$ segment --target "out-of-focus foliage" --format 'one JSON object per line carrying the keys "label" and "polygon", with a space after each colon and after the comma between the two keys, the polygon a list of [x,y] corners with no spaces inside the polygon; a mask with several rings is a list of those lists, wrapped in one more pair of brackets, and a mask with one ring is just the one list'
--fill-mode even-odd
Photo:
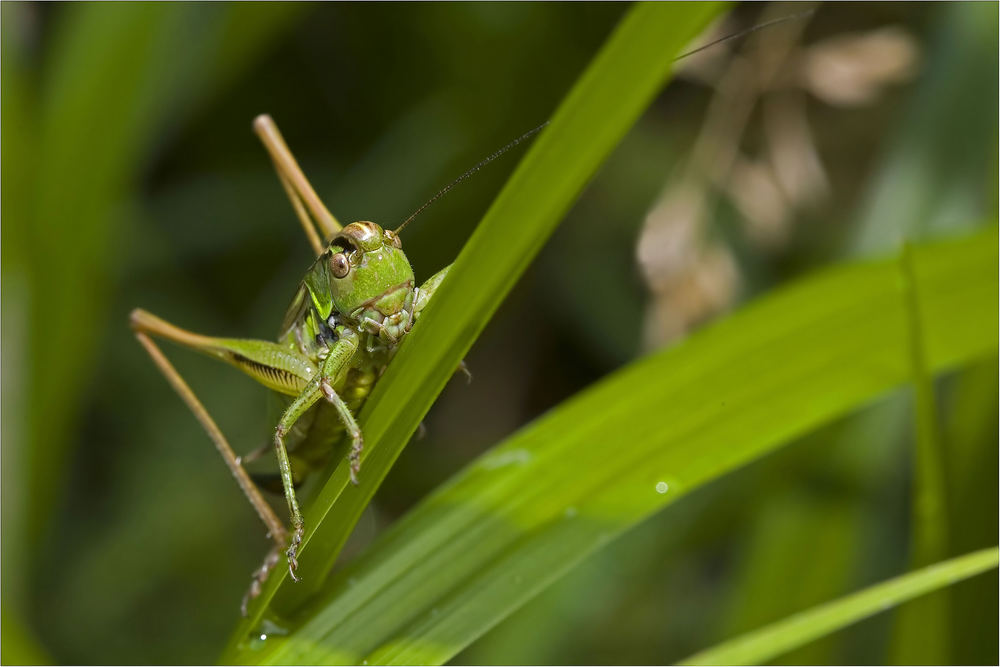
{"label": "out-of-focus foliage", "polygon": [[[618,4],[224,5],[46,5],[2,3],[3,662],[202,662],[214,660],[236,620],[238,601],[268,542],[204,436],[130,337],[125,316],[136,304],[205,333],[271,337],[310,254],[268,161],[248,130],[255,113],[271,112],[321,194],[341,220],[400,221],[450,178],[549,116],[627,8]],[[637,355],[643,344],[671,339],[746,298],[844,256],[896,251],[904,239],[954,234],[997,217],[997,6],[824,5],[800,25],[763,31],[726,49],[665,92],[626,137],[471,350],[472,386],[448,388],[428,417],[428,437],[406,448],[344,552],[351,558],[380,530],[487,446]],[[909,565],[913,404],[904,390],[804,437],[798,444],[698,491],[598,553],[464,652],[459,662],[670,662],[723,639],[904,571]],[[950,556],[997,543],[997,360],[992,358],[934,381],[941,441],[946,445]],[[454,258],[517,158],[495,164],[430,209],[407,230],[406,247],[420,280]],[[252,450],[268,436],[265,390],[201,357],[172,355],[238,448]],[[997,650],[997,584],[993,573],[949,589],[950,662],[994,662]],[[883,615],[785,657],[792,662],[881,662],[900,631]],[[694,176],[701,206],[666,235],[667,262],[658,266],[646,232],[660,201]],[[711,114],[727,107],[723,83],[779,62],[765,92],[727,91],[745,100],[745,122]],[[873,47],[866,61],[894,63],[830,84],[821,65]],[[688,151],[705,143],[735,154],[721,174],[698,173]],[[736,7],[723,32],[758,20],[758,7]],[[792,189],[780,154],[813,178]],[[662,325],[661,312],[692,313]]]}

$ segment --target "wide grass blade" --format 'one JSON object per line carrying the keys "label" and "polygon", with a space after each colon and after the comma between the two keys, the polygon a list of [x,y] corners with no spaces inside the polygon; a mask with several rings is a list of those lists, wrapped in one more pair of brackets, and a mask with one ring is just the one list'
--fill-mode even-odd
{"label": "wide grass blade", "polygon": [[[480,331],[592,175],[664,84],[677,52],[698,33],[721,8],[718,4],[643,4],[630,11],[569,94],[485,216],[418,323],[370,397],[359,419],[367,444],[360,486],[349,487],[345,465],[338,466],[305,513],[307,531],[299,563],[304,583],[287,588],[275,605],[281,608],[291,607],[322,582],[360,515],[396,458]],[[225,658],[231,659],[236,645],[250,635],[287,574],[279,567],[271,576],[246,619],[236,630]]]}
{"label": "wide grass blade", "polygon": [[[323,602],[308,605],[289,637],[270,639],[235,657],[243,661],[275,663],[443,663],[591,552],[640,520],[694,489],[774,449],[814,427],[858,407],[911,379],[911,361],[907,343],[908,312],[898,258],[840,266],[770,295],[674,347],[625,368],[526,427],[460,473],[386,533],[365,555],[332,579]],[[937,372],[996,351],[998,334],[997,233],[994,228],[967,239],[914,247],[911,259],[929,372]]]}
{"label": "wide grass blade", "polygon": [[680,664],[697,665],[760,664],[820,637],[911,599],[997,567],[998,563],[998,549],[993,547],[937,563],[895,578],[801,613],[698,653],[686,659]]}

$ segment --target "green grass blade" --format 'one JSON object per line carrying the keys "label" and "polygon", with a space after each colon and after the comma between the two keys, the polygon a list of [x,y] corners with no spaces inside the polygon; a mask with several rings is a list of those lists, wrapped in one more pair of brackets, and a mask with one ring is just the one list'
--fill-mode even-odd
{"label": "green grass blade", "polygon": [[[896,259],[839,266],[768,296],[676,346],[623,369],[522,430],[460,473],[385,534],[364,556],[333,578],[322,603],[310,605],[289,637],[270,640],[233,658],[252,663],[442,663],[587,555],[645,517],[700,486],[776,448],[808,430],[909,381],[912,366],[906,344],[907,312]],[[913,248],[913,266],[930,371],[937,372],[996,351],[998,334],[997,231],[992,229],[971,238]]]}
{"label": "green grass blade", "polygon": [[801,613],[698,653],[684,660],[681,664],[697,665],[760,664],[813,640],[906,601],[997,567],[998,563],[998,549],[993,547],[941,562],[895,578]]}
{"label": "green grass blade", "polygon": [[25,665],[47,665],[56,664],[55,660],[48,654],[40,642],[11,610],[11,606],[5,605],[0,615],[0,626],[4,639],[0,652],[0,662],[6,665],[20,664]]}
{"label": "green grass blade", "polygon": [[[915,427],[911,521],[911,567],[922,567],[946,558],[949,554],[949,537],[945,467],[946,458],[940,439],[936,411],[933,379],[927,367],[917,284],[913,275],[912,254],[910,244],[904,244],[900,265],[908,316],[909,347],[911,358]],[[902,664],[949,662],[949,600],[946,590],[926,597],[902,609],[897,617],[893,647],[894,662]]]}
{"label": "green grass blade", "polygon": [[[595,171],[657,93],[669,74],[675,55],[720,10],[720,4],[645,4],[635,7],[620,24],[557,111],[487,213],[415,329],[375,389],[359,418],[367,447],[360,487],[349,489],[345,466],[339,466],[306,512],[307,531],[299,562],[304,584],[288,588],[276,602],[279,607],[293,605],[323,579],[361,513],[429,407],[488,320]],[[272,574],[246,620],[236,629],[227,656],[252,630],[286,577],[281,567]]]}

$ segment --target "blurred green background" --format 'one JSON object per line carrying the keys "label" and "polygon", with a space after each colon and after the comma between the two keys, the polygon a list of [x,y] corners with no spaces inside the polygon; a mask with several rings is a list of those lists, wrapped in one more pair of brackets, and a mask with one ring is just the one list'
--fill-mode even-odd
{"label": "blurred green background", "polygon": [[[3,662],[180,663],[214,661],[235,621],[240,598],[267,545],[264,533],[205,436],[130,335],[126,314],[137,305],[200,333],[271,338],[311,254],[249,121],[260,112],[271,112],[322,197],[341,220],[370,219],[392,227],[464,169],[547,118],[627,8],[620,4],[4,4],[2,10]],[[428,436],[409,445],[363,519],[345,554],[356,555],[378,531],[479,453],[524,423],[612,370],[787,280],[843,259],[898,252],[902,240],[959,234],[997,217],[997,5],[849,5],[820,6],[815,14],[691,57],[605,165],[467,357],[475,382],[451,384],[427,418]],[[666,520],[656,516],[586,563],[461,654],[456,663],[662,663],[899,572],[908,566],[913,401],[900,391],[689,497]],[[954,555],[997,543],[997,361],[994,357],[938,380],[936,387],[953,513],[949,548]],[[420,281],[454,258],[518,158],[499,160],[429,209],[405,232],[405,247]],[[166,350],[241,452],[260,446],[272,425],[267,392],[233,371],[189,352]],[[997,657],[996,573],[951,588],[952,662],[993,664]],[[892,656],[893,615],[881,615],[787,656],[789,663],[885,662]],[[720,36],[802,7],[739,4],[715,30]]]}

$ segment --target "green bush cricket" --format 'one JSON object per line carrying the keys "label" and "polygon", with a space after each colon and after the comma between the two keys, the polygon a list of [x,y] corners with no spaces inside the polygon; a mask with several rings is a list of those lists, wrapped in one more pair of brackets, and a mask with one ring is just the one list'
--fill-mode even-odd
{"label": "green bush cricket", "polygon": [[[363,220],[342,227],[321,201],[293,157],[271,117],[263,115],[254,120],[254,128],[273,159],[279,177],[317,257],[303,279],[282,324],[277,341],[210,337],[184,330],[141,309],[132,310],[130,321],[134,334],[210,436],[242,490],[266,526],[275,546],[255,576],[242,608],[255,596],[284,548],[291,578],[296,581],[297,555],[305,530],[294,488],[309,470],[324,464],[334,445],[345,430],[352,442],[349,457],[351,481],[357,483],[364,437],[353,416],[448,272],[447,266],[418,287],[398,233],[420,212],[448,190],[509,149],[543,129],[541,125],[499,150],[449,184],[393,231]],[[242,464],[267,452],[268,445],[244,457],[237,456],[198,398],[150,338],[157,336],[228,362],[271,390],[293,397],[275,428],[273,443],[277,458],[281,482],[291,518],[291,535],[267,503]]]}

